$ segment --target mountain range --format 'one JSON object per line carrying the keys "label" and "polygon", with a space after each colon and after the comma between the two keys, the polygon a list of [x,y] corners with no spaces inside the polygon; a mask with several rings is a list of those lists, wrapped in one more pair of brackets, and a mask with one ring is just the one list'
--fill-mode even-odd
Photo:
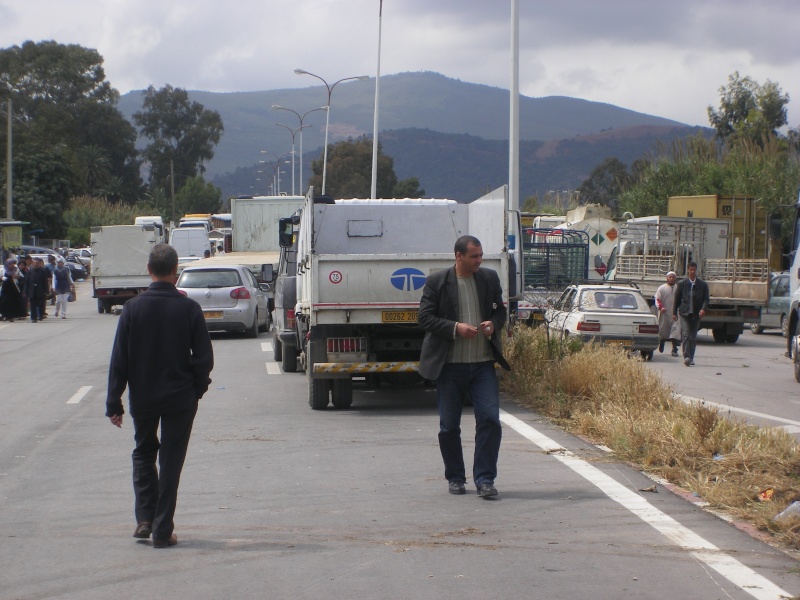
{"label": "mountain range", "polygon": [[[469,200],[508,181],[509,90],[464,82],[431,71],[382,76],[380,89],[379,138],[384,153],[394,159],[395,172],[399,178],[417,177],[427,196]],[[612,156],[628,164],[654,150],[656,145],[709,130],[603,103],[559,96],[536,98],[520,96],[520,198],[553,190],[574,190],[602,160]],[[306,182],[311,174],[310,162],[321,157],[324,141],[326,111],[318,110],[305,114],[302,133],[298,132],[300,115],[326,105],[329,93],[323,85],[303,88],[231,93],[189,91],[189,99],[220,113],[225,131],[212,160],[206,164],[206,177],[223,190],[223,197],[269,193],[264,183],[259,182],[260,160],[273,164],[278,156],[284,164],[281,189],[291,193],[290,159],[292,147],[291,129],[295,131],[296,168],[299,182],[300,134],[303,138],[303,176]],[[368,81],[345,81],[335,87],[331,95],[329,143],[373,133],[374,77]],[[133,91],[121,96],[118,107],[129,120],[142,106],[143,92]],[[273,104],[286,107],[300,114],[272,109]]]}

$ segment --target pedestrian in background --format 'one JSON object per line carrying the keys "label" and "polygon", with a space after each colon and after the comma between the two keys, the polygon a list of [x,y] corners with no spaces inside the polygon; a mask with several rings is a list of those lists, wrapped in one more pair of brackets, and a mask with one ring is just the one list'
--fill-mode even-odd
{"label": "pedestrian in background", "polygon": [[673,310],[676,288],[677,274],[673,271],[669,271],[666,276],[666,283],[661,285],[657,290],[655,294],[655,304],[658,311],[659,329],[659,352],[663,352],[667,341],[671,342],[672,347],[671,356],[678,357],[678,349],[681,339],[681,332],[680,321],[673,318]]}
{"label": "pedestrian in background", "polygon": [[55,317],[61,316],[61,320],[66,318],[70,292],[74,292],[74,283],[71,274],[70,269],[66,266],[64,256],[57,257],[57,266],[54,272],[53,277],[54,290],[56,297],[56,306]]}
{"label": "pedestrian in background", "polygon": [[18,267],[16,258],[8,258],[4,265],[2,277],[2,285],[0,285],[0,314],[5,321],[12,322],[16,319],[26,317],[25,302],[21,290],[24,280]]}
{"label": "pedestrian in background", "polygon": [[[203,313],[198,303],[182,295],[176,288],[178,257],[175,249],[161,242],[152,248],[147,265],[152,281],[148,289],[125,303],[119,321],[110,361],[106,414],[113,426],[121,427],[124,411],[121,397],[127,386],[130,412],[133,421],[135,446],[132,455],[136,526],[133,537],[145,539],[152,535],[154,549],[177,545],[174,522],[179,482],[199,401],[208,389],[213,363],[213,351]],[[161,428],[160,440],[158,436],[159,423]]]}
{"label": "pedestrian in background", "polygon": [[[50,282],[50,289],[51,291],[49,299],[50,299],[50,306],[55,305],[56,301],[56,297],[53,276],[57,266],[56,255],[54,254],[48,254],[47,258],[47,262],[44,267],[47,269]],[[45,309],[45,316],[48,316],[46,308]]]}
{"label": "pedestrian in background", "polygon": [[687,278],[677,284],[673,309],[673,319],[677,320],[680,315],[683,357],[685,366],[693,366],[696,344],[696,338],[701,320],[704,316],[709,303],[709,292],[708,285],[697,277],[697,263],[692,261],[687,264]]}
{"label": "pedestrian in background", "polygon": [[461,417],[465,401],[471,398],[476,422],[473,481],[481,497],[487,498],[499,494],[494,486],[502,431],[499,415],[499,388],[494,363],[498,362],[506,371],[511,369],[502,354],[501,333],[507,317],[499,277],[495,271],[481,268],[483,253],[480,241],[472,236],[462,236],[455,243],[455,267],[434,272],[427,279],[420,304],[418,323],[425,332],[421,353],[419,372],[422,377],[436,381],[440,427],[438,437],[450,494],[464,494],[466,477],[461,436]]}
{"label": "pedestrian in background", "polygon": [[44,319],[44,315],[46,300],[50,293],[50,282],[47,271],[41,258],[36,258],[33,262],[33,266],[26,275],[25,282],[26,295],[29,302],[31,322],[35,323]]}

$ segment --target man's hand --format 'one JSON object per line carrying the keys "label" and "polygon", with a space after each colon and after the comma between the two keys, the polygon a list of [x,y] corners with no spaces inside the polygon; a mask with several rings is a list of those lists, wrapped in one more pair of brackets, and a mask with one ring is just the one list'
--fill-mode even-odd
{"label": "man's hand", "polygon": [[466,339],[470,339],[475,337],[478,332],[477,328],[467,323],[458,322],[456,328],[456,333]]}
{"label": "man's hand", "polygon": [[486,337],[490,337],[494,331],[494,327],[492,321],[485,321],[480,324],[480,329]]}
{"label": "man's hand", "polygon": [[673,314],[672,319],[673,321],[677,321],[678,318],[676,314]]}
{"label": "man's hand", "polygon": [[699,317],[702,318],[704,317],[705,313],[705,311],[701,309],[699,312]]}
{"label": "man's hand", "polygon": [[123,415],[113,415],[109,417],[111,424],[116,426],[121,429],[123,419]]}

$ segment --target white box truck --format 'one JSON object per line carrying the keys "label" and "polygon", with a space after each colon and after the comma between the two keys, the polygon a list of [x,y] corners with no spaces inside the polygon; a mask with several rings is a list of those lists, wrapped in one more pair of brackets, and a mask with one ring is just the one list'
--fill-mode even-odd
{"label": "white box truck", "polygon": [[114,305],[120,305],[149,287],[151,280],[147,270],[147,264],[150,252],[155,245],[164,241],[160,228],[148,223],[148,225],[124,225],[95,227],[91,229],[91,249],[93,257],[92,277],[93,285],[93,297],[97,299],[98,313],[111,312]]}
{"label": "white box truck", "polygon": [[[295,266],[279,273],[275,288],[289,290],[296,294],[293,329],[279,332],[282,353],[295,352],[308,379],[308,402],[313,410],[325,409],[331,401],[336,409],[350,406],[353,399],[352,376],[362,376],[374,381],[418,381],[419,358],[424,334],[417,322],[419,303],[427,276],[436,271],[454,266],[454,243],[461,235],[474,235],[482,242],[484,267],[496,270],[500,278],[506,305],[521,288],[521,274],[516,246],[519,232],[519,212],[506,210],[506,188],[502,188],[468,204],[443,199],[337,200],[308,197],[300,217]],[[290,222],[284,222],[283,249],[291,248],[294,235]],[[296,271],[296,286],[283,286],[281,280]],[[282,259],[281,270],[288,265]]]}

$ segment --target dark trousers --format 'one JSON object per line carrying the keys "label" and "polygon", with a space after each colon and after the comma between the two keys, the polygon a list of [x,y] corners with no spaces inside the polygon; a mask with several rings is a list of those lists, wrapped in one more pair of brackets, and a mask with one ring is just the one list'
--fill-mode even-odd
{"label": "dark trousers", "polygon": [[45,311],[46,298],[30,298],[30,311],[31,321],[35,322],[42,319]]}
{"label": "dark trousers", "polygon": [[[140,419],[133,417],[136,445],[132,454],[133,470],[133,484],[135,496],[135,515],[137,523],[152,522],[153,539],[167,540],[173,532],[179,482],[197,409],[196,403],[191,409],[158,417]],[[161,440],[156,436],[160,420],[161,427]],[[155,466],[158,457],[158,470]]]}
{"label": "dark trousers", "polygon": [[683,351],[683,357],[693,360],[695,354],[696,342],[696,337],[699,329],[700,321],[699,317],[692,315],[685,316],[680,314],[681,324],[682,345]]}
{"label": "dark trousers", "polygon": [[471,396],[476,422],[475,447],[473,466],[473,480],[476,486],[485,483],[494,483],[497,473],[497,463],[502,434],[502,428],[499,417],[499,389],[493,361],[477,363],[446,363],[437,381],[437,398],[440,420],[439,444],[445,468],[445,478],[449,481],[466,481],[460,426],[464,400]]}

